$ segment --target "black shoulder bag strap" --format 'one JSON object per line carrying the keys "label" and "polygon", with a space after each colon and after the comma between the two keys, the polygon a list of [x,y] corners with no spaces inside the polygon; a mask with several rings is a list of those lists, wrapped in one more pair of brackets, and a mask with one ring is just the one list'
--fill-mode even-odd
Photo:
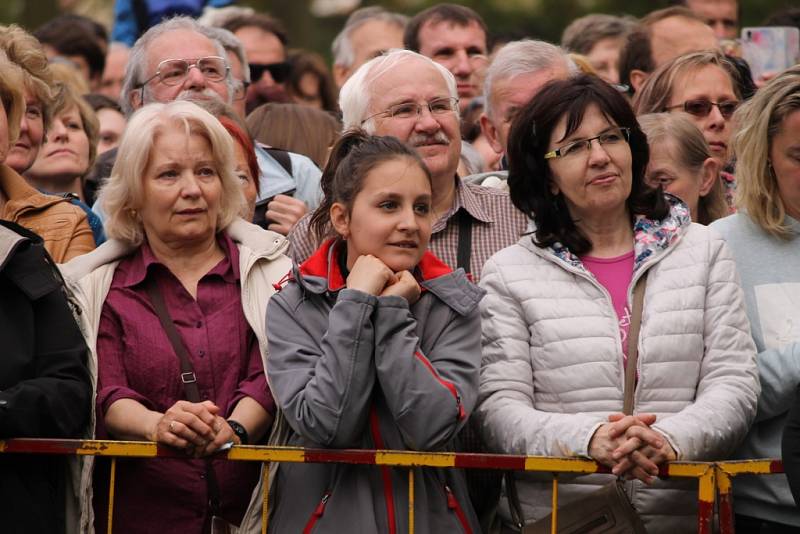
{"label": "black shoulder bag strap", "polygon": [[[180,377],[187,400],[194,403],[201,403],[202,399],[198,388],[196,375],[187,350],[172,320],[154,277],[150,275],[145,278],[145,289],[161,324],[179,360],[181,372]],[[220,499],[220,494],[218,482],[210,459],[206,458],[205,463],[207,488],[209,497],[208,505],[212,516],[219,515]]]}
{"label": "black shoulder bag strap", "polygon": [[463,206],[457,215],[458,219],[458,231],[457,258],[457,268],[463,268],[466,274],[471,274],[471,269],[470,265],[471,261],[471,246],[472,224],[472,217]]}

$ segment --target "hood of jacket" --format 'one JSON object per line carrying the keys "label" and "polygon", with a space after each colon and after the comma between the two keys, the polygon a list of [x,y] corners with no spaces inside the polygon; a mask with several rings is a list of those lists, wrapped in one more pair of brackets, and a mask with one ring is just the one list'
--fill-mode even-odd
{"label": "hood of jacket", "polygon": [[[427,291],[433,294],[453,310],[461,315],[466,315],[475,309],[486,292],[471,282],[463,269],[453,270],[430,251],[426,251],[413,272],[423,292]],[[318,295],[327,294],[333,296],[346,286],[346,281],[336,259],[343,241],[334,238],[326,241],[302,264],[294,266],[292,272],[287,278],[295,280],[304,290]]]}
{"label": "hood of jacket", "polygon": [[[664,195],[670,208],[668,214],[662,219],[651,219],[642,215],[636,215],[633,226],[634,240],[634,274],[645,263],[665,253],[687,230],[692,222],[688,206],[676,196],[666,193]],[[573,253],[565,246],[559,243],[543,248],[536,246],[531,235],[526,235],[519,241],[520,245],[537,254],[549,256],[572,268],[588,272],[579,257]]]}

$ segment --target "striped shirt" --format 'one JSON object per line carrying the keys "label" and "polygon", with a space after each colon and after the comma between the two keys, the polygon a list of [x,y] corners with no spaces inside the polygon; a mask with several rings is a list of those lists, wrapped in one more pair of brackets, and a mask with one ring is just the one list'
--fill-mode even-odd
{"label": "striped shirt", "polygon": [[[455,201],[451,209],[435,222],[432,228],[432,234],[429,248],[437,257],[453,268],[457,267],[459,224],[459,212],[464,209],[472,221],[471,238],[470,270],[475,283],[479,280],[482,269],[487,260],[496,252],[517,242],[526,228],[528,222],[526,216],[514,207],[507,192],[502,190],[466,183],[457,178]],[[296,262],[300,263],[309,257],[317,248],[316,239],[309,230],[310,214],[306,214],[295,226],[288,236],[292,246],[291,255]]]}

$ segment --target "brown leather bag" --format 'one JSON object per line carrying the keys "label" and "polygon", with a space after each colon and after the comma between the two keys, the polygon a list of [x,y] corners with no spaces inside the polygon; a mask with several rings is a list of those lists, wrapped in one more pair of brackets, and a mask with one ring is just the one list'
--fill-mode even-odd
{"label": "brown leather bag", "polygon": [[[644,525],[624,490],[622,481],[619,479],[606,485],[587,496],[558,509],[557,522],[557,534],[647,534]],[[623,412],[627,415],[633,414],[633,400],[635,387],[638,353],[638,339],[641,322],[647,271],[638,280],[634,289],[633,304],[628,337],[628,357],[625,376]],[[512,518],[521,534],[550,534],[552,514],[526,526],[524,519],[512,472],[507,472],[506,477],[506,491]]]}

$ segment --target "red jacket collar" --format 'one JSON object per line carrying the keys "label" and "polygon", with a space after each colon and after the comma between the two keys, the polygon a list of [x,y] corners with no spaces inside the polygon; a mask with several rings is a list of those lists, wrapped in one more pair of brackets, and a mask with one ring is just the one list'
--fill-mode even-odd
{"label": "red jacket collar", "polygon": [[[326,241],[304,262],[299,266],[299,273],[303,276],[312,276],[327,279],[328,291],[337,291],[345,287],[346,283],[335,256],[344,242],[339,239],[333,238]],[[453,272],[450,267],[429,251],[426,251],[417,266],[417,271],[422,281],[431,280]]]}

